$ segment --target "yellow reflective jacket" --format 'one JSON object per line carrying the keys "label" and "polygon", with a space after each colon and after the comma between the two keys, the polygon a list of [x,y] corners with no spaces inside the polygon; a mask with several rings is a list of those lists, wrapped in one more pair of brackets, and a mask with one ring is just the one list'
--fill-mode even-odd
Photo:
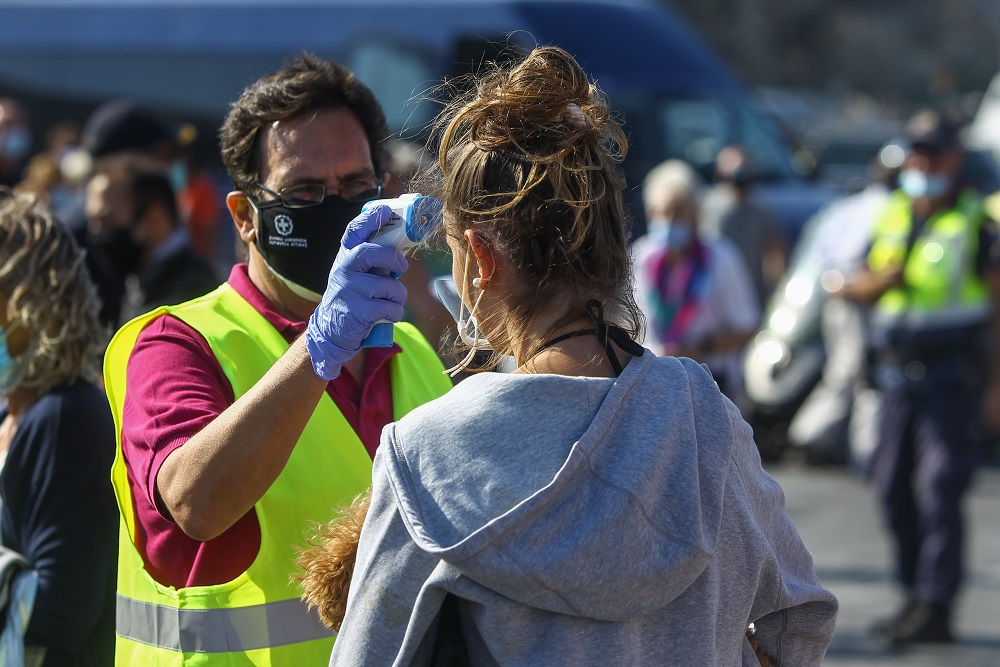
{"label": "yellow reflective jacket", "polygon": [[[252,665],[270,667],[327,664],[335,637],[301,601],[297,587],[290,581],[299,548],[303,548],[309,523],[328,521],[336,509],[367,488],[371,480],[371,459],[361,442],[329,396],[323,396],[280,475],[254,507],[260,525],[261,546],[255,561],[236,579],[222,584],[178,589],[157,583],[144,568],[142,558],[134,544],[135,516],[121,445],[121,419],[126,390],[125,367],[140,331],[154,318],[169,312],[202,334],[232,385],[236,399],[250,389],[289,347],[283,336],[226,283],[212,293],[178,306],[164,307],[129,322],[112,339],[105,358],[105,382],[114,415],[119,446],[111,474],[122,518],[119,541],[116,664],[132,667],[159,665]],[[413,326],[403,323],[395,325],[395,341],[402,349],[390,362],[394,418],[398,419],[417,406],[445,393],[452,385],[434,351]]]}
{"label": "yellow reflective jacket", "polygon": [[872,246],[868,256],[868,265],[872,272],[903,264],[904,285],[889,289],[875,304],[872,320],[876,328],[915,331],[966,327],[983,323],[988,319],[989,294],[986,286],[978,274],[976,264],[980,229],[984,216],[982,199],[974,192],[964,192],[958,199],[954,207],[936,212],[927,220],[907,256],[907,248],[912,227],[912,200],[898,190],[891,196],[874,229]]}

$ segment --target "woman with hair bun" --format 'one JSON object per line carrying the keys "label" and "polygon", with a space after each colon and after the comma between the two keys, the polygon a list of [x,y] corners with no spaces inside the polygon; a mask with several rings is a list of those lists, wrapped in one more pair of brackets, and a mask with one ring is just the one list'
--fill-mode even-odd
{"label": "woman with hair bun", "polygon": [[443,201],[443,236],[453,255],[453,276],[465,310],[459,325],[469,353],[452,371],[464,370],[478,349],[514,359],[513,373],[474,373],[445,395],[386,427],[375,459],[370,506],[363,527],[344,617],[330,665],[470,664],[475,665],[757,665],[762,659],[783,665],[819,665],[833,631],[838,602],[816,579],[811,558],[783,507],[782,490],[762,469],[750,429],[702,366],[688,359],[658,357],[636,344],[642,320],[635,303],[619,167],[627,142],[601,94],[572,57],[557,47],[538,47],[520,62],[482,75],[466,96],[449,103],[439,120],[434,194]]}

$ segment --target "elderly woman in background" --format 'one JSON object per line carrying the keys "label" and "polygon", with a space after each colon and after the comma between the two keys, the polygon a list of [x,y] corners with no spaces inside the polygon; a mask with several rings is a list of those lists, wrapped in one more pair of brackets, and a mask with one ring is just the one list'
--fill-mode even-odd
{"label": "elderly woman in background", "polygon": [[84,263],[84,255],[69,234],[33,196],[0,190],[0,405],[0,466],[0,543],[24,555],[38,575],[37,596],[25,637],[27,665],[111,665],[114,647],[114,590],[118,517],[109,477],[115,449],[114,425],[105,395],[95,382],[106,339],[97,319],[98,300]]}
{"label": "elderly woman in background", "polygon": [[643,197],[649,232],[635,241],[633,247],[636,275],[636,296],[647,322],[646,345],[657,354],[692,358],[707,365],[725,395],[739,404],[742,393],[741,352],[759,325],[760,311],[751,275],[737,247],[726,236],[707,241],[699,234],[700,177],[690,166],[680,160],[669,160],[649,171],[643,185]]}

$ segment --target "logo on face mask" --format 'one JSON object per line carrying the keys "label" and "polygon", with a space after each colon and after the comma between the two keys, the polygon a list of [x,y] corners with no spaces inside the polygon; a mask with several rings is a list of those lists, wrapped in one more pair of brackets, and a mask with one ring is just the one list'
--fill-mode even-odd
{"label": "logo on face mask", "polygon": [[[332,266],[348,223],[361,212],[362,203],[347,201],[336,195],[329,195],[319,205],[292,209],[282,206],[271,206],[259,211],[257,247],[270,270],[299,295],[317,302],[325,290]],[[296,290],[292,285],[303,288],[308,291]]]}
{"label": "logo on face mask", "polygon": [[291,234],[293,230],[293,223],[291,218],[286,215],[279,215],[274,218],[275,229],[281,236],[287,236]]}

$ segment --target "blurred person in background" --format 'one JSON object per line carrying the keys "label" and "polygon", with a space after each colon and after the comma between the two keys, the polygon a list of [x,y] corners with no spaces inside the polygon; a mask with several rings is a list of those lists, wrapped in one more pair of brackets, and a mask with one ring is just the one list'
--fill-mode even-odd
{"label": "blurred person in background", "polygon": [[23,171],[29,159],[32,141],[31,131],[26,113],[21,102],[9,97],[0,97],[0,186],[13,186],[20,182],[23,176]]}
{"label": "blurred person in background", "polygon": [[[157,164],[164,170],[171,170],[179,156],[184,136],[180,128],[155,109],[128,99],[114,99],[99,105],[88,117],[83,125],[80,148],[63,161],[68,165],[72,165],[73,177],[83,183],[87,182],[97,161],[122,153],[140,153]],[[78,198],[65,215],[64,221],[87,251],[88,267],[97,285],[101,302],[100,319],[110,328],[118,327],[125,300],[125,276],[108,265],[97,261],[88,228],[85,197]]]}
{"label": "blurred person in background", "polygon": [[878,430],[879,440],[869,468],[894,544],[897,578],[903,590],[903,602],[898,613],[875,626],[875,633],[891,644],[953,641],[952,612],[962,579],[965,536],[962,503],[982,454],[984,429],[1000,429],[1000,329],[996,325],[1000,295],[1000,242],[996,223],[985,215],[982,196],[959,180],[964,158],[957,126],[938,111],[926,110],[914,115],[905,128],[910,149],[899,175],[899,186],[876,219],[866,263],[841,289],[842,295],[870,306],[869,349],[872,378],[881,395]]}
{"label": "blurred person in background", "polygon": [[182,145],[194,137],[185,133],[184,127],[173,122],[156,109],[129,99],[117,99],[103,103],[90,114],[84,124],[82,135],[82,145],[93,160],[123,152],[140,152],[169,170],[179,158]]}
{"label": "blurred person in background", "polygon": [[237,242],[224,201],[228,186],[223,186],[221,178],[217,178],[214,172],[204,166],[186,149],[182,154],[181,161],[172,168],[171,185],[181,185],[177,195],[180,221],[190,235],[192,248],[199,255],[212,263],[217,271],[226,275],[236,260]]}
{"label": "blurred person in background", "polygon": [[761,311],[753,291],[753,281],[739,251],[727,237],[705,240],[699,232],[699,198],[702,186],[700,177],[690,166],[680,160],[669,160],[651,170],[643,182],[643,196],[648,232],[635,241],[632,249],[636,274],[636,299],[646,319],[646,345],[658,355],[684,356],[706,363],[725,394],[739,404],[742,400],[741,352],[759,324]]}
{"label": "blurred person in background", "polygon": [[60,221],[64,221],[82,201],[82,180],[73,172],[72,161],[64,162],[65,158],[76,153],[80,138],[80,128],[74,121],[66,120],[55,124],[45,133],[46,141],[45,150],[37,153],[28,161],[23,177],[16,190],[34,193],[51,213]]}
{"label": "blurred person in background", "polygon": [[703,236],[711,240],[723,236],[729,239],[739,250],[752,279],[758,306],[763,308],[771,293],[782,277],[787,266],[788,250],[779,218],[775,212],[754,201],[755,188],[759,177],[745,149],[738,145],[729,145],[720,150],[715,161],[715,184],[704,197],[701,206]]}
{"label": "blurred person in background", "polygon": [[7,404],[0,411],[0,543],[24,555],[39,576],[37,596],[26,634],[26,665],[105,667],[113,662],[114,637],[116,540],[118,519],[108,475],[114,456],[115,430],[106,397],[96,383],[105,341],[97,316],[97,294],[85,268],[83,254],[67,230],[30,194],[10,194],[0,189],[0,391]]}
{"label": "blurred person in background", "polygon": [[868,165],[868,184],[861,191],[834,201],[819,211],[812,242],[820,246],[820,287],[826,296],[822,305],[821,333],[826,354],[821,379],[789,422],[788,435],[791,445],[803,449],[807,463],[842,465],[849,464],[864,470],[877,441],[875,417],[879,395],[869,382],[867,356],[867,309],[853,300],[842,298],[840,291],[849,277],[866,264],[874,224],[896,186],[903,150],[897,143],[888,143]]}
{"label": "blurred person in background", "polygon": [[85,206],[92,251],[105,274],[123,280],[126,294],[118,318],[120,324],[162,305],[177,304],[207,293],[218,287],[220,280],[211,264],[193,249],[188,229],[181,224],[177,200],[168,175],[159,164],[140,154],[118,153],[98,161],[87,184]]}

